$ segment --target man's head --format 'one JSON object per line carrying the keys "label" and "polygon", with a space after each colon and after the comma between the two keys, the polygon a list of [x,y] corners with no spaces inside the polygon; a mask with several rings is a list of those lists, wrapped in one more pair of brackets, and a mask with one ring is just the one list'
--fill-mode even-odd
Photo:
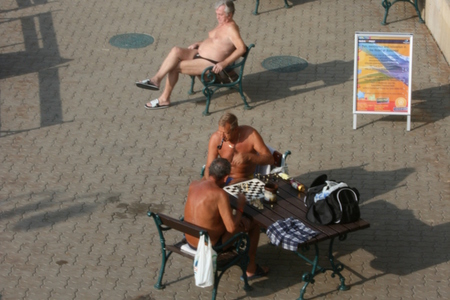
{"label": "man's head", "polygon": [[227,112],[220,118],[218,123],[219,127],[219,132],[221,133],[224,140],[227,141],[233,140],[234,136],[235,137],[238,126],[238,121],[237,117],[233,114]]}
{"label": "man's head", "polygon": [[234,4],[232,0],[220,0],[215,3],[215,7],[216,11],[219,7],[224,6],[224,11],[227,16],[231,14],[232,16],[234,13],[235,9]]}
{"label": "man's head", "polygon": [[216,158],[211,164],[209,167],[209,176],[210,176],[214,177],[216,181],[221,181],[227,177],[230,173],[231,169],[231,165],[229,161],[223,158]]}
{"label": "man's head", "polygon": [[231,21],[233,17],[234,11],[234,5],[232,1],[221,0],[216,2],[216,17],[218,21],[219,25],[225,24]]}

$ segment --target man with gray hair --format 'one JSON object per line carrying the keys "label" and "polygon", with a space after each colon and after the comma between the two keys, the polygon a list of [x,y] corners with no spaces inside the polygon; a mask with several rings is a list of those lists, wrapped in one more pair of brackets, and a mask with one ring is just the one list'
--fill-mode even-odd
{"label": "man with gray hair", "polygon": [[156,74],[152,78],[136,82],[137,87],[153,90],[159,90],[162,80],[167,77],[164,89],[161,95],[156,99],[145,104],[146,109],[158,109],[170,107],[170,97],[174,87],[178,80],[179,74],[196,75],[201,75],[204,69],[213,65],[212,71],[217,74],[240,57],[246,52],[246,46],[240,35],[239,28],[233,19],[235,9],[232,1],[219,0],[216,4],[216,16],[218,23],[217,27],[210,31],[207,38],[203,41],[194,43],[187,48],[173,47]]}
{"label": "man with gray hair", "polygon": [[[238,232],[248,232],[250,241],[249,254],[249,263],[246,270],[249,281],[250,280],[264,276],[269,272],[269,268],[260,266],[255,262],[256,254],[260,236],[260,227],[252,220],[242,215],[246,204],[246,198],[241,192],[238,196],[237,201],[236,214],[234,214],[229,201],[228,194],[223,189],[231,169],[231,165],[229,161],[223,158],[217,158],[209,165],[209,176],[204,180],[195,181],[190,184],[184,212],[184,220],[207,229],[211,241],[214,246],[218,246],[224,243],[231,238]],[[198,238],[186,234],[186,239],[191,248],[196,249],[198,244]]]}

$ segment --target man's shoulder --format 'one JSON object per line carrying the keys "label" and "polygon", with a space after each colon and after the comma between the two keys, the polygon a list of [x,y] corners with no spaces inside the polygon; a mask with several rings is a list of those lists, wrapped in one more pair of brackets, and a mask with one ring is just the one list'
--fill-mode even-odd
{"label": "man's shoulder", "polygon": [[256,129],[251,126],[247,125],[241,125],[239,126],[241,130],[241,134],[249,135],[255,132],[259,132]]}
{"label": "man's shoulder", "polygon": [[225,27],[230,30],[239,31],[239,27],[235,21],[234,20],[225,24]]}

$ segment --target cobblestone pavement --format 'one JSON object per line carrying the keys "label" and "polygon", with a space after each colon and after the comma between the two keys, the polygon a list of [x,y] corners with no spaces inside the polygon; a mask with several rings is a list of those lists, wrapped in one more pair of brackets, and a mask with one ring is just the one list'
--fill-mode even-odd
{"label": "cobblestone pavement", "polygon": [[[293,151],[288,160],[290,174],[308,185],[317,174],[324,173],[358,188],[362,195],[361,216],[372,224],[370,229],[350,234],[347,240],[336,244],[335,255],[345,266],[343,273],[351,290],[337,291],[339,280],[328,273],[319,275],[306,292],[306,299],[450,299],[450,293],[450,195],[449,156],[450,68],[426,26],[420,23],[411,4],[399,3],[391,8],[387,26],[381,26],[384,11],[379,0],[292,0],[293,8],[285,9],[282,0],[262,0],[257,17],[251,14],[256,1],[237,0],[235,17],[245,42],[257,44],[247,62],[244,90],[254,110],[244,111],[238,92],[218,91],[211,103],[212,116],[202,117],[205,103],[201,93],[188,96],[189,78],[182,76],[172,98],[173,107],[159,111],[145,111],[143,104],[158,93],[136,88],[133,82],[152,75],[173,45],[186,46],[205,37],[216,24],[213,1],[112,0],[108,1],[64,0],[3,0],[0,9],[0,300],[31,299],[210,299],[212,290],[196,288],[190,262],[177,256],[170,260],[164,280],[168,285],[165,290],[153,289],[160,263],[159,242],[152,220],[145,215],[148,209],[178,216],[182,214],[189,182],[199,177],[200,168],[204,164],[209,136],[216,130],[218,119],[224,111],[233,111],[243,124],[249,124],[259,130],[267,143],[278,149]],[[352,129],[354,35],[356,31],[414,33],[411,131],[406,131],[406,117],[360,114],[357,129]],[[246,293],[240,280],[238,268],[232,268],[221,281],[217,299],[296,299],[302,286],[301,275],[310,268],[292,253],[270,246],[266,236],[262,234],[257,261],[272,268],[269,277],[252,282],[253,291]],[[260,63],[266,58],[281,55],[301,57],[310,64],[304,71],[290,73],[277,73],[265,70]],[[125,33],[145,33],[154,37],[154,44],[140,49],[121,49],[108,44],[111,37]]]}

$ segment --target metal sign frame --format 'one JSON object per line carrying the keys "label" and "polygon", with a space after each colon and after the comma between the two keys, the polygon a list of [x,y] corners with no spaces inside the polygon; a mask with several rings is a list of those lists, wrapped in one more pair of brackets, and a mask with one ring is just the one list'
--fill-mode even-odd
{"label": "metal sign frame", "polygon": [[411,94],[412,62],[413,34],[409,33],[355,32],[354,74],[353,101],[353,129],[356,129],[357,118],[357,114],[375,114],[398,115],[407,116],[407,131],[410,131],[411,111]]}

